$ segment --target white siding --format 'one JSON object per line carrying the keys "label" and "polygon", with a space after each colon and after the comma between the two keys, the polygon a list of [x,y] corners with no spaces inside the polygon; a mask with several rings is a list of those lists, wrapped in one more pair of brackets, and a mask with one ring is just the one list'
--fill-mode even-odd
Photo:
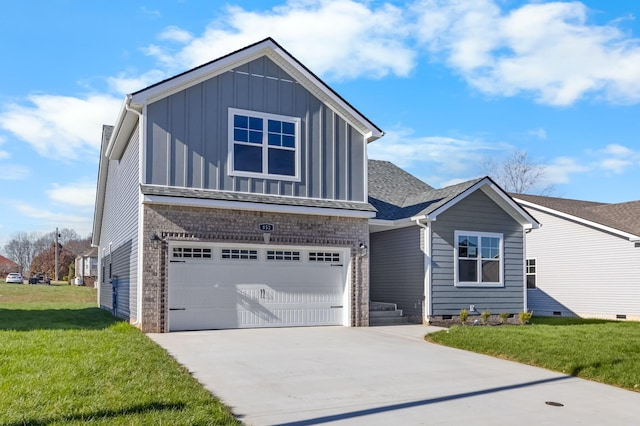
{"label": "white siding", "polygon": [[99,255],[105,268],[105,273],[100,284],[100,305],[107,308],[112,309],[112,286],[109,280],[109,262],[112,262],[112,275],[118,276],[118,288],[117,315],[127,318],[137,318],[136,303],[138,279],[137,274],[139,189],[139,134],[137,126],[131,136],[130,141],[120,161],[109,161],[105,196]]}
{"label": "white siding", "polygon": [[560,312],[564,315],[576,315],[584,317],[615,318],[618,314],[627,316],[627,319],[640,319],[640,247],[635,247],[633,242],[565,219],[532,209],[532,213],[543,225],[540,229],[534,230],[526,236],[527,258],[536,258],[537,276],[537,289],[528,289],[528,304],[535,314],[544,315],[551,315],[555,312]]}

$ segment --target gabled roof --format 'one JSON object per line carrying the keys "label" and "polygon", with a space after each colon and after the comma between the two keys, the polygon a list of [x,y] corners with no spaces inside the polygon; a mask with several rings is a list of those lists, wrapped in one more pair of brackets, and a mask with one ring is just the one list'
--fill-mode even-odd
{"label": "gabled roof", "polygon": [[106,155],[117,160],[121,156],[129,136],[136,124],[144,106],[207,80],[260,57],[266,56],[283,69],[304,87],[346,119],[362,132],[366,136],[368,143],[383,136],[384,132],[337,93],[275,41],[270,37],[263,40],[160,82],[126,96],[123,106],[117,119],[113,135],[107,148]]}
{"label": "gabled roof", "polygon": [[640,239],[640,200],[622,203],[612,204],[543,196],[524,194],[512,194],[515,199],[526,207],[537,209],[600,229],[604,231],[614,233],[634,241]]}
{"label": "gabled roof", "polygon": [[369,201],[378,211],[376,219],[392,221],[397,221],[402,219],[431,221],[436,219],[438,215],[477,190],[481,190],[517,221],[527,228],[537,228],[540,224],[492,180],[488,177],[475,179],[440,189],[435,189],[388,161],[369,160]]}
{"label": "gabled roof", "polygon": [[13,272],[18,272],[19,265],[17,263],[12,260],[0,255],[0,270],[15,269],[15,271],[10,271]]}

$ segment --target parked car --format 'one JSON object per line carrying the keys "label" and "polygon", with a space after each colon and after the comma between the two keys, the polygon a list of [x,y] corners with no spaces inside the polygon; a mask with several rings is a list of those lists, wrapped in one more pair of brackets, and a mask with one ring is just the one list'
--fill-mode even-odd
{"label": "parked car", "polygon": [[9,273],[6,278],[6,283],[15,283],[22,284],[23,282],[23,276],[19,273]]}
{"label": "parked car", "polygon": [[38,273],[29,278],[29,284],[50,284],[50,278],[46,277],[46,275],[42,273]]}

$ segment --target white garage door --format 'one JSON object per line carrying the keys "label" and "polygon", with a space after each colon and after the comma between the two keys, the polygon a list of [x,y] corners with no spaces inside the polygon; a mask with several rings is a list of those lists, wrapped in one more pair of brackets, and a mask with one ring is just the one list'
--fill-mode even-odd
{"label": "white garage door", "polygon": [[345,289],[348,258],[344,249],[314,249],[295,247],[252,247],[232,245],[171,245],[169,256],[169,331],[212,329],[326,325],[341,325],[346,322]]}

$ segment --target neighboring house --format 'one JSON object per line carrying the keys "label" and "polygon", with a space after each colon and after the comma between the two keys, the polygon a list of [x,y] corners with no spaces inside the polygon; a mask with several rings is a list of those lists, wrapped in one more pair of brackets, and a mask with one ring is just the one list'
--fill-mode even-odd
{"label": "neighboring house", "polygon": [[359,326],[368,324],[369,290],[368,262],[369,220],[376,214],[367,199],[367,144],[383,136],[382,131],[270,38],[126,96],[114,127],[104,125],[92,243],[99,249],[98,305],[138,325],[144,332],[225,328],[330,325]]}
{"label": "neighboring house", "polygon": [[640,320],[640,201],[612,204],[519,194],[513,194],[514,198],[544,224],[527,238],[527,260],[529,308],[537,315],[552,316],[574,316],[613,319],[627,319]]}
{"label": "neighboring house", "polygon": [[20,266],[15,262],[1,255],[0,256],[0,277],[6,277],[7,274],[14,272],[21,272],[20,270]]}
{"label": "neighboring house", "polygon": [[437,190],[392,164],[384,161],[369,161],[369,201],[377,210],[376,218],[370,221],[370,287],[371,301],[393,303],[415,322],[449,319],[458,315],[463,307],[476,314],[489,309],[494,315],[503,312],[514,314],[527,310],[524,264],[524,237],[531,229],[538,228],[539,223],[488,177],[473,180]]}
{"label": "neighboring house", "polygon": [[98,249],[94,247],[77,256],[75,260],[75,264],[76,284],[93,287],[95,283],[98,273]]}

